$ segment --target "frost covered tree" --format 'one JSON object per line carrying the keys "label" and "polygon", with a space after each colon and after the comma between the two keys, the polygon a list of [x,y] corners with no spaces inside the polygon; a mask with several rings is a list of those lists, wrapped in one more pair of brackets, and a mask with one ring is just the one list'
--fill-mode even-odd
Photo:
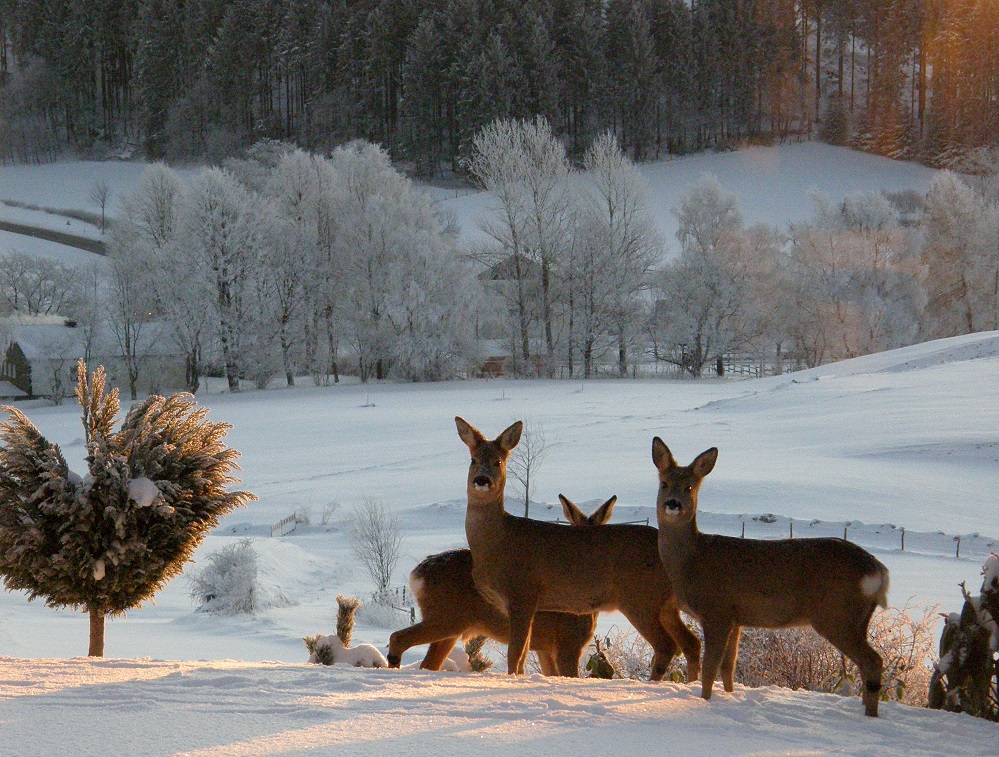
{"label": "frost covered tree", "polygon": [[619,374],[626,375],[628,363],[628,347],[637,330],[633,325],[641,322],[645,307],[641,294],[649,285],[650,270],[663,253],[663,243],[655,227],[648,201],[648,191],[641,174],[620,148],[615,137],[608,132],[595,139],[583,162],[591,182],[584,187],[582,220],[577,229],[577,241],[572,274],[581,321],[584,376],[589,377],[592,371],[594,349],[602,332],[616,333]]}
{"label": "frost covered tree", "polygon": [[350,543],[355,555],[367,569],[376,587],[376,596],[381,600],[387,600],[392,574],[399,559],[402,541],[401,528],[397,518],[388,512],[384,505],[376,500],[368,499],[355,509],[346,521],[346,528]]}
{"label": "frost covered tree", "polygon": [[925,239],[924,260],[927,266],[928,314],[928,336],[947,336],[999,327],[999,208],[989,204],[954,173],[945,170],[936,177],[926,197],[926,216],[923,223]]}
{"label": "frost covered tree", "polygon": [[210,283],[212,289],[211,306],[230,392],[238,391],[242,367],[240,353],[245,290],[259,254],[261,227],[258,211],[259,196],[241,185],[233,175],[222,169],[212,168],[202,173],[190,188],[185,217],[186,227],[184,241],[193,259]]}
{"label": "frost covered tree", "polygon": [[226,513],[256,497],[245,491],[227,491],[239,453],[222,443],[229,425],[206,420],[207,408],[196,408],[191,395],[153,396],[132,406],[116,432],[114,428],[119,410],[118,390],[105,391],[106,378],[102,367],[88,377],[82,360],[78,366],[77,397],[83,410],[88,473],[82,478],[70,470],[58,446],[46,440],[24,414],[12,407],[3,408],[10,417],[0,428],[0,568],[7,590],[26,590],[29,600],[41,596],[49,607],[84,609],[90,616],[89,656],[103,656],[105,617],[118,616],[148,600],[180,572],[198,544]]}
{"label": "frost covered tree", "polygon": [[[493,240],[493,261],[502,263],[511,280],[516,334],[521,357],[527,362],[531,357],[531,329],[535,312],[543,330],[549,371],[554,369],[557,315],[563,299],[562,272],[570,240],[571,200],[569,181],[570,169],[563,145],[555,138],[546,119],[539,117],[533,120],[497,119],[482,129],[473,140],[469,171],[478,184],[497,198],[497,204],[492,213],[479,221],[480,228]],[[537,286],[532,288],[532,279],[537,279]]]}
{"label": "frost covered tree", "polygon": [[144,289],[143,294],[152,300],[152,309],[168,324],[174,340],[185,356],[185,387],[192,393],[199,389],[204,347],[210,331],[210,303],[211,289],[208,281],[199,268],[192,249],[183,243],[186,230],[184,222],[187,195],[185,186],[175,172],[164,164],[156,162],[143,172],[135,189],[124,198],[122,214],[114,228],[111,245],[115,265],[136,269],[125,272],[127,276],[142,275]]}
{"label": "frost covered tree", "polygon": [[693,376],[698,376],[709,361],[718,360],[727,352],[744,347],[759,335],[759,324],[752,318],[754,259],[753,239],[746,233],[735,195],[722,189],[715,177],[705,175],[689,189],[674,212],[679,221],[677,237],[681,244],[680,256],[659,275],[657,302],[651,325],[651,333],[658,359],[673,363]]}

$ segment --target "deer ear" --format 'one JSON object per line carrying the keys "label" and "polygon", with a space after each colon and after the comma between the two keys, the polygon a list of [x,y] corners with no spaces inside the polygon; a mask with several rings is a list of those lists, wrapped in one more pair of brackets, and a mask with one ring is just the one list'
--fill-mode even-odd
{"label": "deer ear", "polygon": [[587,520],[585,515],[579,509],[577,506],[561,494],[558,495],[563,511],[563,513],[566,519],[571,525],[576,526],[585,525]]}
{"label": "deer ear", "polygon": [[503,450],[508,452],[515,448],[520,440],[523,428],[523,421],[517,421],[502,432],[496,441]]}
{"label": "deer ear", "polygon": [[652,446],[652,459],[656,467],[661,471],[667,470],[677,467],[676,461],[669,449],[662,440],[658,436],[653,439]]}
{"label": "deer ear", "polygon": [[604,525],[610,520],[613,508],[617,500],[616,494],[610,498],[587,518],[587,524],[595,526],[600,526]]}
{"label": "deer ear", "polygon": [[484,436],[476,429],[461,417],[456,416],[455,421],[459,436],[468,447],[474,448],[486,440]]}
{"label": "deer ear", "polygon": [[717,460],[718,450],[715,446],[698,455],[690,466],[692,470],[699,478],[703,478],[711,472]]}

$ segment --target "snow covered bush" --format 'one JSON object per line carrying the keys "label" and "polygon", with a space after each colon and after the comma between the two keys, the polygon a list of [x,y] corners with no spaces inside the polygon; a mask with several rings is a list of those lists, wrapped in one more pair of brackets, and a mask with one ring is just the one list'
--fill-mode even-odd
{"label": "snow covered bush", "polygon": [[202,611],[229,615],[251,613],[258,609],[259,594],[258,579],[258,557],[250,539],[243,539],[210,554],[207,559],[205,567],[191,575],[189,579],[191,586],[190,592]]}
{"label": "snow covered bush", "polygon": [[191,395],[152,396],[132,406],[117,432],[113,429],[120,408],[117,389],[105,393],[106,376],[102,367],[87,377],[86,365],[80,360],[76,395],[83,410],[88,472],[84,479],[70,470],[58,446],[46,440],[22,412],[7,406],[8,421],[0,425],[0,482],[0,571],[7,589],[26,591],[30,600],[42,596],[49,607],[83,608],[90,614],[90,656],[103,656],[105,619],[141,605],[179,573],[199,543],[226,513],[256,497],[245,491],[227,492],[239,453],[221,442],[230,425],[206,421],[207,409],[197,408]]}
{"label": "snow covered bush", "polygon": [[333,635],[316,635],[303,638],[310,655],[308,662],[315,664],[332,665],[336,663],[351,665],[355,667],[388,667],[387,659],[371,644],[362,644],[355,647],[350,647],[353,630],[355,613],[363,605],[355,598],[338,595],[337,633]]}
{"label": "snow covered bush", "polygon": [[330,665],[338,663],[355,667],[378,668],[388,668],[388,661],[377,648],[369,644],[361,644],[355,647],[345,647],[337,635],[318,635],[304,639],[307,648],[310,652],[308,663]]}
{"label": "snow covered bush", "polygon": [[965,600],[961,613],[952,613],[945,618],[945,626],[940,642],[940,659],[929,685],[928,707],[966,713],[999,722],[999,597],[999,554],[993,553],[984,563],[981,595],[972,597],[961,583],[961,587]]}

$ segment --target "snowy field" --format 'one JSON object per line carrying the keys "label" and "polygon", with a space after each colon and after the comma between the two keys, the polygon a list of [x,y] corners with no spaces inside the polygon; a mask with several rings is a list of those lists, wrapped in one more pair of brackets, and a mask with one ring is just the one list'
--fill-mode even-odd
{"label": "snowy field", "polygon": [[[615,521],[654,518],[655,474],[649,452],[652,435],[661,435],[683,463],[712,444],[720,448],[719,463],[700,491],[703,529],[738,533],[743,521],[749,536],[783,535],[793,517],[796,535],[842,531],[874,552],[892,570],[891,604],[940,603],[944,611],[959,609],[959,581],[977,589],[982,560],[999,545],[999,404],[999,332],[945,340],[780,377],[742,381],[484,381],[422,385],[338,386],[203,396],[213,419],[233,423],[229,442],[242,452],[243,484],[262,500],[230,515],[198,551],[199,558],[243,536],[255,540],[269,608],[253,616],[215,617],[196,612],[184,578],[172,582],[151,605],[108,623],[106,662],[69,659],[86,651],[87,618],[79,613],[52,611],[15,593],[0,595],[0,688],[0,755],[62,755],[70,733],[78,753],[246,755],[357,753],[480,753],[499,747],[526,753],[633,751],[640,754],[999,754],[999,726],[966,717],[886,704],[880,721],[865,720],[858,700],[774,689],[742,690],[702,703],[696,685],[543,680],[411,671],[372,671],[305,665],[304,635],[333,632],[336,594],[368,595],[373,587],[348,550],[341,519],[365,497],[375,497],[399,515],[405,531],[397,585],[424,555],[463,544],[463,488],[468,457],[451,420],[458,413],[492,436],[517,418],[543,426],[556,445],[540,470],[533,516],[554,519],[559,491],[589,507],[617,493]],[[82,427],[75,406],[27,408],[42,432],[62,445],[72,466],[82,468]],[[313,524],[281,538],[270,538],[270,525],[303,506],[312,509]],[[360,624],[354,640],[385,648],[391,629]],[[323,506],[333,500],[342,505],[327,525],[318,523]],[[618,615],[604,615],[599,630],[625,623]],[[419,661],[424,649],[408,652],[403,664]],[[768,512],[778,516],[772,525],[752,519]],[[954,556],[957,535],[962,536],[961,558]]]}

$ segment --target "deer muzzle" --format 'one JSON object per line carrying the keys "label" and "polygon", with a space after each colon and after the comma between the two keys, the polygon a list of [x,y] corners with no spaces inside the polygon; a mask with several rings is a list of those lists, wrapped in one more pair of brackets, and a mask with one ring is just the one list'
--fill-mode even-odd
{"label": "deer muzzle", "polygon": [[489,477],[482,475],[478,475],[472,481],[472,485],[475,490],[484,492],[489,490],[492,485],[492,481]]}
{"label": "deer muzzle", "polygon": [[671,498],[662,503],[662,508],[667,514],[674,515],[678,515],[682,512],[683,506],[679,500]]}

